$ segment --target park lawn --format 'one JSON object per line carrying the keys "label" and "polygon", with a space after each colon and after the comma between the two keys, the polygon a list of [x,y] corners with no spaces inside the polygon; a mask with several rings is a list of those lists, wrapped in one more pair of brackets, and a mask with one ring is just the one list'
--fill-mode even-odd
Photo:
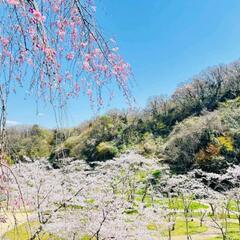
{"label": "park lawn", "polygon": [[[200,226],[199,222],[195,221],[191,221],[190,223],[189,221],[189,234],[192,235],[202,233],[207,231],[208,229],[208,227],[204,225],[202,226]],[[184,220],[182,219],[178,219],[175,226],[175,230],[171,232],[172,234],[172,236],[181,236],[186,235],[186,225]],[[161,227],[154,223],[150,223],[146,226],[148,230],[153,231],[158,231],[160,228]],[[168,234],[168,233],[165,229],[163,232],[164,234],[162,235],[167,236]]]}

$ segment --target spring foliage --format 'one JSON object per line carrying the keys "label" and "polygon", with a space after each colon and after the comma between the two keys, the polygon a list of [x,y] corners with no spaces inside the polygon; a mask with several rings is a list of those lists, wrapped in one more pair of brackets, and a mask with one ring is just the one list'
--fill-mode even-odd
{"label": "spring foliage", "polygon": [[[155,97],[151,99],[145,108],[141,110],[121,111],[113,111],[84,123],[77,127],[59,132],[43,130],[36,135],[26,136],[22,137],[16,141],[16,145],[25,146],[22,149],[26,155],[35,156],[48,156],[50,151],[52,157],[57,158],[57,153],[65,148],[67,156],[88,160],[88,162],[106,160],[130,149],[134,149],[142,154],[154,156],[167,161],[174,169],[187,171],[192,168],[199,167],[208,171],[221,171],[230,165],[239,163],[240,159],[240,102],[239,98],[240,92],[239,78],[240,68],[239,61],[231,64],[223,66],[219,66],[207,70],[196,77],[192,81],[178,88],[172,96],[168,98],[162,97]],[[15,148],[16,152],[21,155],[21,147]],[[57,142],[54,140],[58,138]]]}

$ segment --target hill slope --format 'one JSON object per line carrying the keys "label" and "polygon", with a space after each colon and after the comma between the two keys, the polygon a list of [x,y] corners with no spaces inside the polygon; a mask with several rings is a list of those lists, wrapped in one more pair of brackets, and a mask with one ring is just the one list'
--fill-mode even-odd
{"label": "hill slope", "polygon": [[171,165],[171,169],[177,171],[187,171],[195,167],[199,167],[206,171],[221,172],[232,164],[238,164],[240,159],[239,138],[240,127],[239,123],[240,69],[240,62],[236,62],[226,65],[222,65],[208,69],[177,89],[170,98],[158,97],[151,98],[145,109],[132,111],[112,111],[102,116],[84,123],[78,127],[70,129],[63,129],[59,131],[42,129],[38,126],[34,126],[27,129],[9,129],[10,149],[9,156],[16,161],[28,157],[32,159],[43,157],[47,158],[56,169],[62,166],[61,158],[70,157],[86,160],[90,164],[94,161],[105,161],[132,149],[143,155],[153,156],[167,161]]}

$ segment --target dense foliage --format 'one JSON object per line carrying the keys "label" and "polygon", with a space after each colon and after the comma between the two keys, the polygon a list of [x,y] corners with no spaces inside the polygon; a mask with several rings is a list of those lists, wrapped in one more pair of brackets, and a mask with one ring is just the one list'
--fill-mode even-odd
{"label": "dense foliage", "polygon": [[51,145],[53,141],[53,133],[50,131],[46,129],[41,128],[37,125],[33,125],[32,127],[26,127],[12,128],[8,130],[9,132],[9,137],[11,149],[10,153],[11,153],[12,158],[21,160],[24,156],[26,156],[33,159],[34,158],[48,157],[51,151]]}

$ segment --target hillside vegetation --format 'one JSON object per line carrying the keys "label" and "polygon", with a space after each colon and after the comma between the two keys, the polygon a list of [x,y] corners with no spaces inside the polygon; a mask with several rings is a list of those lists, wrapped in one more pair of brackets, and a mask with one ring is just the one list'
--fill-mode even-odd
{"label": "hillside vegetation", "polygon": [[9,140],[11,147],[8,158],[17,161],[27,157],[32,159],[37,158],[47,157],[54,167],[61,167],[63,157],[71,157],[85,160],[89,163],[97,161],[104,161],[112,158],[132,148],[140,154],[153,156],[170,164],[172,171],[188,171],[193,168],[200,168],[206,171],[215,172],[221,172],[229,166],[240,162],[240,62],[235,62],[228,65],[222,65],[207,69],[191,80],[178,88],[169,98],[160,96],[152,97],[144,109],[131,111],[112,111],[82,124],[76,128],[68,129],[62,129],[61,131],[44,129],[38,126],[9,128]]}

